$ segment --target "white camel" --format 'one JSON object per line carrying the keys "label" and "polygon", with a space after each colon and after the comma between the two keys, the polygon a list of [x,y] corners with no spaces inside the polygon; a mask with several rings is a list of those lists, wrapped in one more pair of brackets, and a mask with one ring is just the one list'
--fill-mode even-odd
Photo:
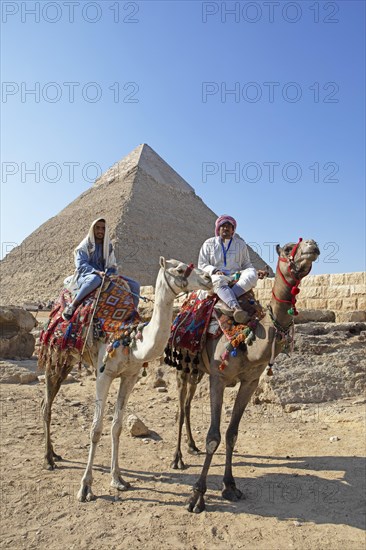
{"label": "white camel", "polygon": [[[79,501],[91,501],[94,497],[92,490],[92,469],[96,449],[102,433],[103,415],[108,394],[113,379],[120,378],[120,385],[112,425],[112,435],[111,486],[123,491],[130,486],[121,478],[118,460],[119,440],[122,428],[122,415],[130,394],[136,382],[143,363],[161,356],[169,336],[172,317],[174,300],[181,291],[188,292],[200,289],[209,291],[212,287],[211,277],[203,271],[176,260],[166,260],[160,257],[160,268],[156,282],[154,311],[150,322],[143,328],[142,337],[130,351],[128,355],[123,354],[122,347],[117,348],[113,357],[108,358],[104,369],[101,368],[107,345],[99,340],[90,348],[86,348],[83,359],[94,367],[97,375],[96,384],[96,399],[94,417],[91,429],[91,444],[87,465],[78,494]],[[42,403],[46,442],[45,467],[52,470],[55,466],[54,461],[62,459],[54,452],[50,437],[51,407],[61,383],[79,360],[79,356],[71,350],[63,352],[64,356],[56,362],[52,350],[48,348],[41,350],[46,370],[46,380],[45,397]]]}

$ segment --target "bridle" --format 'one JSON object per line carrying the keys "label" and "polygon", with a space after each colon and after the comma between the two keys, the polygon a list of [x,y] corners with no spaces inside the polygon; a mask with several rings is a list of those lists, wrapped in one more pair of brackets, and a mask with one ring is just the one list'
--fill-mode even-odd
{"label": "bridle", "polygon": [[[303,239],[299,238],[298,242],[295,244],[287,258],[279,257],[277,265],[276,271],[280,276],[285,285],[290,288],[291,296],[291,300],[283,300],[277,297],[272,288],[272,295],[277,302],[283,303],[287,303],[291,305],[287,312],[290,315],[298,316],[298,312],[296,308],[296,296],[300,293],[299,285],[303,277],[307,276],[310,273],[312,265],[310,268],[300,279],[297,275],[296,276],[294,259],[299,245]],[[280,268],[280,262],[286,262],[288,265],[287,270],[289,274],[292,279],[292,283],[289,282],[283,274]]]}
{"label": "bridle", "polygon": [[[181,275],[177,276],[170,273],[169,274],[172,278],[173,276],[174,281],[178,280],[182,284],[177,286],[183,288],[188,286],[188,279],[192,272],[194,268],[194,264],[190,263],[187,267],[183,275]],[[167,277],[166,273],[166,269],[165,268],[163,272],[164,274],[164,278],[169,288],[176,298],[177,298],[187,293],[187,291],[180,292],[176,293],[174,289],[172,287]]]}

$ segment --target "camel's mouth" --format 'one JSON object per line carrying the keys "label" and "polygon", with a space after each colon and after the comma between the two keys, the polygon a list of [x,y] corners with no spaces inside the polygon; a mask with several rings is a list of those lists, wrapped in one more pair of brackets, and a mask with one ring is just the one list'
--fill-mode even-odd
{"label": "camel's mouth", "polygon": [[306,249],[301,251],[301,257],[309,259],[314,260],[320,255],[320,251],[318,246],[315,242],[307,245]]}

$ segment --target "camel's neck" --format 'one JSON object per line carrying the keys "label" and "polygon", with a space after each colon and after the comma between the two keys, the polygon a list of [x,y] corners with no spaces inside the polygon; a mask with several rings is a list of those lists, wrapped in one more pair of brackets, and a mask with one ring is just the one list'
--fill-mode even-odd
{"label": "camel's neck", "polygon": [[[276,300],[272,294],[270,305],[272,309],[274,317],[281,326],[286,327],[292,322],[293,316],[288,313],[288,311],[291,307],[291,301],[292,297],[291,292],[291,288],[285,284],[280,275],[276,272],[275,280],[273,288],[273,293],[279,299]],[[285,302],[281,302],[277,301],[280,300],[285,300]]]}
{"label": "camel's neck", "polygon": [[142,341],[137,341],[136,349],[131,353],[135,359],[143,361],[150,361],[162,355],[164,348],[169,337],[172,319],[173,305],[175,297],[172,291],[168,286],[164,276],[164,272],[161,267],[157,279],[155,293],[155,303],[152,317],[148,325],[144,328]]}

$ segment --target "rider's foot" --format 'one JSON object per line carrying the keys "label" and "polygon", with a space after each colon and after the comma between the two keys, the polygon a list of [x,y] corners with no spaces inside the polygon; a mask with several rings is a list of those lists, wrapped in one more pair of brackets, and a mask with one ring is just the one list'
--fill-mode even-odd
{"label": "rider's foot", "polygon": [[248,313],[239,307],[238,307],[233,310],[233,317],[236,323],[243,324],[247,322],[249,318],[249,317]]}
{"label": "rider's foot", "polygon": [[71,320],[75,312],[77,306],[70,304],[63,310],[62,314],[62,318],[67,321]]}

